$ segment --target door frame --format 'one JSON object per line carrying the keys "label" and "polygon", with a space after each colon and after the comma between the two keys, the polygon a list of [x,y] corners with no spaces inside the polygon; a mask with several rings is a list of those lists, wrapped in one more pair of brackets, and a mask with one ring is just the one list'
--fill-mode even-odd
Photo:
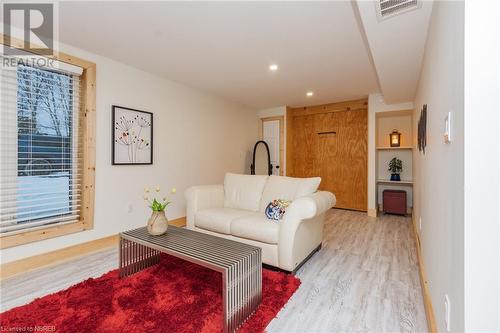
{"label": "door frame", "polygon": [[282,176],[284,175],[284,120],[284,116],[274,116],[270,117],[267,117],[261,118],[261,125],[259,129],[259,136],[262,141],[263,139],[263,132],[264,122],[270,121],[274,121],[279,120],[280,132],[279,136],[280,134],[279,141],[280,139],[279,152],[279,164],[280,166],[279,171],[279,175]]}

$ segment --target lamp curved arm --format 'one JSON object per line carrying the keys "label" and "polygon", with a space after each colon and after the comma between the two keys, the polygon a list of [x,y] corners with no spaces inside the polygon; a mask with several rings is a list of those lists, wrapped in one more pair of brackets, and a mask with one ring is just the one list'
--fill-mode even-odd
{"label": "lamp curved arm", "polygon": [[255,161],[256,151],[259,144],[264,144],[265,148],[266,148],[268,165],[268,175],[271,175],[272,173],[272,165],[270,162],[270,153],[268,145],[265,141],[261,140],[260,140],[258,141],[257,141],[255,145],[254,144],[252,163],[251,166],[251,174],[254,175],[255,175]]}

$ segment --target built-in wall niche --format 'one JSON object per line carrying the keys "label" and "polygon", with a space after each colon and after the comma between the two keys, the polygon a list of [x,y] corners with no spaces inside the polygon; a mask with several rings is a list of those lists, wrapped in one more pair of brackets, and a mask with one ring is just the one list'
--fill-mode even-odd
{"label": "built-in wall niche", "polygon": [[400,148],[411,148],[412,144],[412,110],[407,111],[403,111],[381,112],[377,113],[376,121],[377,135],[376,141],[378,148],[391,148],[390,143],[390,135],[394,129],[398,130],[401,134],[401,144]]}
{"label": "built-in wall niche", "polygon": [[377,194],[379,210],[382,210],[382,206],[383,192],[386,189],[392,189],[403,190],[407,192],[407,214],[411,214],[412,209],[413,191],[413,186],[403,183],[399,185],[380,183],[377,184]]}
{"label": "built-in wall niche", "polygon": [[388,170],[388,166],[391,159],[395,157],[401,160],[403,165],[403,170],[400,175],[401,181],[412,182],[413,177],[412,162],[412,149],[402,149],[400,150],[378,150],[377,167],[377,179],[382,180],[389,180],[391,176],[391,172]]}
{"label": "built-in wall niche", "polygon": [[[412,161],[412,145],[413,141],[412,126],[412,110],[403,110],[401,111],[380,112],[376,114],[376,163],[377,201],[380,208],[382,207],[382,192],[386,189],[406,190],[407,194],[407,210],[411,213],[412,205],[413,174]],[[403,166],[403,170],[400,175],[401,181],[390,181],[391,174],[388,168],[390,160],[395,157],[401,159]],[[391,147],[390,142],[390,134],[396,129],[401,134],[399,147]]]}

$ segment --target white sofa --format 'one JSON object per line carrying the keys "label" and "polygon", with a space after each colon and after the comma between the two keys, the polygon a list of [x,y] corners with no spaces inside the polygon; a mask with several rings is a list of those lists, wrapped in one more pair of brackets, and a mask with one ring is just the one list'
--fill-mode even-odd
{"label": "white sofa", "polygon": [[[198,231],[242,242],[261,247],[263,263],[288,271],[293,272],[316,250],[321,247],[325,212],[335,204],[335,197],[332,193],[324,191],[317,191],[321,178],[296,178],[275,176],[243,175],[227,173],[223,185],[194,186],[186,190],[187,208],[187,228]],[[281,220],[277,221],[268,219],[265,214],[265,209],[269,203],[276,199],[292,200]]]}

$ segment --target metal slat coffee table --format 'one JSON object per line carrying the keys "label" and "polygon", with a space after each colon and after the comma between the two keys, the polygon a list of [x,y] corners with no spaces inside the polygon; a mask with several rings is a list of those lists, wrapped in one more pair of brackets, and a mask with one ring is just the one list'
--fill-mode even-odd
{"label": "metal slat coffee table", "polygon": [[253,313],[260,303],[262,298],[262,269],[261,248],[218,237],[174,226],[169,226],[167,233],[160,236],[150,236],[145,227],[120,233],[120,254],[119,271],[120,277],[125,277],[158,263],[162,252],[200,265],[222,273],[223,295],[223,326],[224,332],[235,332],[247,318]]}

